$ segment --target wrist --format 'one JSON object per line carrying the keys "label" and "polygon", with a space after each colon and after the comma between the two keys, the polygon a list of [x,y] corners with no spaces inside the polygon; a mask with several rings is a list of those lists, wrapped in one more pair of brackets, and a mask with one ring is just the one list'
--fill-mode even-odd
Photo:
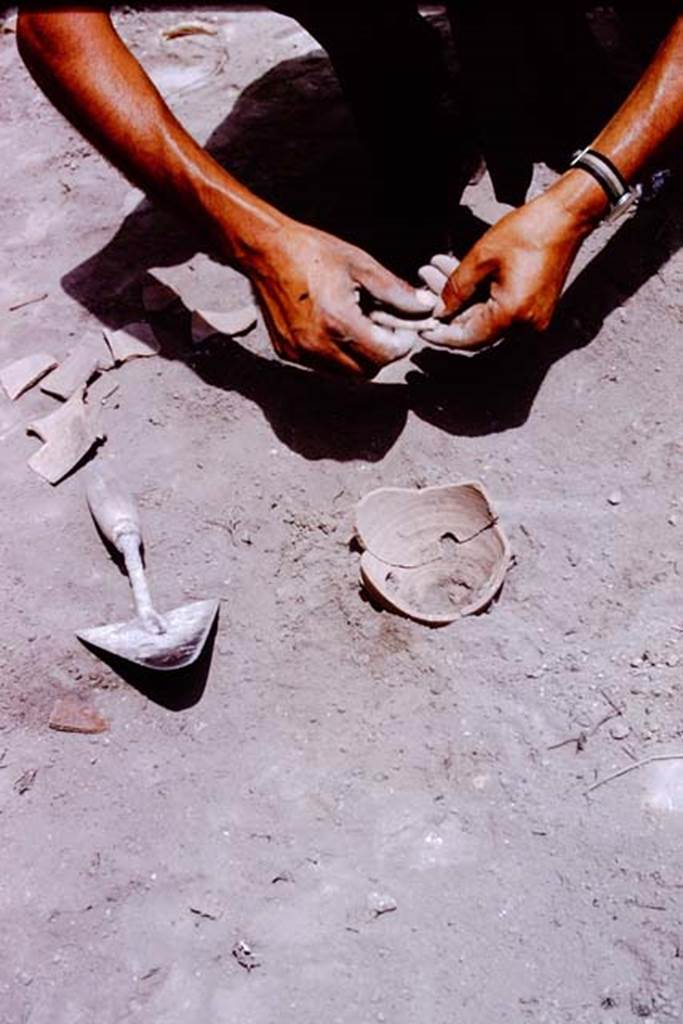
{"label": "wrist", "polygon": [[245,273],[252,273],[269,264],[274,252],[285,245],[285,237],[288,233],[289,219],[274,208],[249,194],[248,201],[243,204],[231,196],[230,202],[221,201],[209,213],[209,227],[219,254]]}
{"label": "wrist", "polygon": [[553,199],[559,208],[569,220],[577,234],[582,238],[590,234],[599,224],[611,207],[604,191],[590,175],[578,168],[570,168],[544,193]]}
{"label": "wrist", "polygon": [[183,197],[185,211],[191,222],[208,236],[208,247],[219,257],[248,273],[276,247],[277,241],[290,223],[290,219],[250,191],[220,166],[198,146],[193,159],[188,166],[182,166],[179,176],[178,190]]}

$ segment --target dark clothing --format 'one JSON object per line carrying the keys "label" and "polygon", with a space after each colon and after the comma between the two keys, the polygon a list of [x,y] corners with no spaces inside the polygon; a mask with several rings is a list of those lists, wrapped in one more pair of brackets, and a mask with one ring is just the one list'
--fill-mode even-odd
{"label": "dark clothing", "polygon": [[474,2],[451,2],[449,11],[464,77],[465,99],[469,109],[473,131],[479,141],[499,200],[516,205],[522,203],[531,179],[533,160],[542,160],[560,170],[565,169],[573,151],[589,144],[614,114],[637,81],[683,6],[677,2],[597,5],[577,0],[567,0],[549,5],[534,5],[524,2],[496,7]]}
{"label": "dark clothing", "polygon": [[[586,0],[556,0],[554,4],[536,5],[527,1],[494,5],[475,0],[451,0],[447,5],[460,72],[460,104],[486,161],[499,200],[517,205],[524,201],[535,159],[564,170],[574,149],[587,145],[616,111],[637,80],[683,5],[671,0],[597,5]],[[351,104],[363,136],[372,141],[376,153],[383,145],[411,159],[406,147],[439,132],[433,108],[443,68],[434,37],[418,14],[416,0],[347,0],[343,3],[308,0],[279,0],[273,7],[296,18],[326,48]],[[435,155],[421,154],[437,177],[438,146]]]}

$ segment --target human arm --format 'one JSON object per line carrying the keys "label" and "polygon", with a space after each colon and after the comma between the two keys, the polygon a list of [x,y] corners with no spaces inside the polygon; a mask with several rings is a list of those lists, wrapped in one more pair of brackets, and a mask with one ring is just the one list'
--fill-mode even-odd
{"label": "human arm", "polygon": [[413,337],[400,331],[397,336],[374,324],[361,311],[358,295],[363,288],[376,299],[408,312],[425,311],[425,297],[385,269],[363,251],[336,238],[291,219],[251,193],[196,143],[173,115],[149,78],[119,37],[103,5],[46,5],[39,9],[27,4],[20,12],[17,28],[19,50],[34,78],[62,113],[137,186],[181,215],[204,234],[209,249],[249,275],[260,300],[274,345],[281,356],[316,366],[368,375],[408,351]]}
{"label": "human arm", "polygon": [[[508,214],[487,231],[446,279],[441,262],[442,305],[434,312],[444,323],[426,322],[422,334],[426,341],[454,348],[473,348],[498,340],[513,324],[522,323],[542,331],[549,325],[570,269],[581,244],[601,220],[609,206],[604,191],[587,172],[574,167],[561,176],[546,192]],[[609,123],[590,146],[609,158],[628,182],[633,182],[683,131],[683,17],[679,17],[635,88]],[[457,316],[482,286],[488,288],[488,299],[472,304]],[[432,283],[439,285],[438,275],[432,275]]]}

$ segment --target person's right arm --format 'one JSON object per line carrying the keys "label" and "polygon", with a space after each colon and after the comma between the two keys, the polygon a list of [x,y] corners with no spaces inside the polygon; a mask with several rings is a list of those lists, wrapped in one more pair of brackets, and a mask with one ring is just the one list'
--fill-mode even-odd
{"label": "person's right arm", "polygon": [[245,188],[196,143],[171,112],[147,75],[118,36],[107,12],[97,5],[46,6],[36,12],[32,5],[20,11],[16,32],[20,52],[34,79],[63,114],[135,184],[201,229],[207,239],[207,247],[248,274],[257,291],[276,351],[285,358],[347,372],[369,374],[407,352],[414,337],[410,333],[394,335],[369,321],[361,312],[358,294],[363,287],[380,301],[408,312],[425,312],[425,298],[384,268],[366,253],[334,237],[288,218]]}

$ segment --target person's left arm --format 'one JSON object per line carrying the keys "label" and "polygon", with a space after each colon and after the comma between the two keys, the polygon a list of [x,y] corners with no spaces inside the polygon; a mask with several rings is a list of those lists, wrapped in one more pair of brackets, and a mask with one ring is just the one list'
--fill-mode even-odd
{"label": "person's left arm", "polygon": [[[442,303],[435,312],[441,322],[427,326],[421,333],[426,341],[453,348],[474,348],[497,340],[514,324],[525,324],[542,331],[549,325],[569,271],[583,240],[593,231],[608,209],[608,200],[601,186],[584,170],[572,167],[542,194],[501,219],[482,236],[452,273],[445,277],[441,259]],[[683,132],[683,15],[677,20],[636,87],[610,122],[590,146],[610,159],[627,182],[637,181],[639,173]],[[482,285],[488,287],[488,299],[475,304],[456,315]]]}

